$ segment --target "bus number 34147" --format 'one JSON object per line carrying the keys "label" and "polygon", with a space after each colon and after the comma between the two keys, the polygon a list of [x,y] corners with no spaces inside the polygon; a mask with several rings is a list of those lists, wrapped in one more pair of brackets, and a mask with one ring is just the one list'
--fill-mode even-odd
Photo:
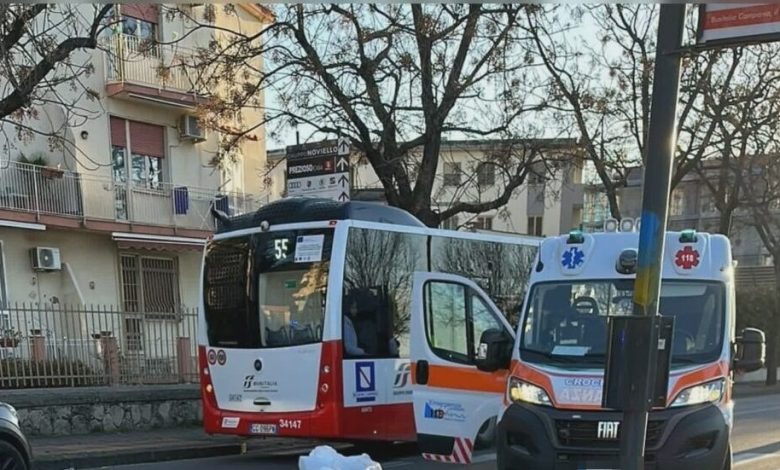
{"label": "bus number 34147", "polygon": [[280,419],[279,422],[279,427],[282,429],[301,429],[302,421],[300,420]]}

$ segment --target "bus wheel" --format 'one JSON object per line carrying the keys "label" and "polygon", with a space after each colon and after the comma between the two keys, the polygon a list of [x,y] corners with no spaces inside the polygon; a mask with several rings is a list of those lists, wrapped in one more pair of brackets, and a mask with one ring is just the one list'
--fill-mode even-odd
{"label": "bus wheel", "polygon": [[492,448],[495,444],[496,428],[496,418],[494,417],[485,422],[480,429],[476,437],[475,442],[474,449],[477,450]]}

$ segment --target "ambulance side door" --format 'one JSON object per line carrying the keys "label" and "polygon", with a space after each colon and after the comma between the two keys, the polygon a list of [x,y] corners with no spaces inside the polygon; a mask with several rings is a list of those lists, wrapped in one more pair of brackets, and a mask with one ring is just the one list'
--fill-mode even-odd
{"label": "ambulance side door", "polygon": [[[509,356],[514,340],[513,330],[501,312],[477,284],[468,279],[455,275],[417,271],[414,276],[412,293],[411,346],[414,415],[419,449],[428,460],[457,463],[469,463],[480,428],[497,416],[503,403],[509,369]],[[485,346],[480,347],[483,336],[507,345],[506,363],[492,371],[479,370],[477,363],[484,364],[478,358],[484,359]]]}

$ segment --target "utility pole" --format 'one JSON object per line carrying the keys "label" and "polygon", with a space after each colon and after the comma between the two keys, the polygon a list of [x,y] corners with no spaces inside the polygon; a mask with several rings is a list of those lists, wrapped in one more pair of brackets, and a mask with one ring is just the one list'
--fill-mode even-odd
{"label": "utility pole", "polygon": [[627,399],[620,436],[621,470],[642,470],[644,466],[646,428],[652,401],[651,394],[655,382],[658,341],[657,330],[658,305],[660,293],[667,214],[674,149],[676,140],[676,116],[680,76],[681,50],[686,4],[661,4],[659,22],[647,150],[644,174],[642,208],[637,270],[633,301],[634,305],[633,315],[650,321],[631,321],[637,329],[635,333],[649,336],[627,347],[628,360],[637,359],[626,378],[628,390],[641,400]]}

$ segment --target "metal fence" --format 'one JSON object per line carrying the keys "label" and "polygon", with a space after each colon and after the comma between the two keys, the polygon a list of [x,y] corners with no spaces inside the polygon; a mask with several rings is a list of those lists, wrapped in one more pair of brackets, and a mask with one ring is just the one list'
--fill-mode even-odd
{"label": "metal fence", "polygon": [[268,195],[256,195],[189,186],[166,182],[159,182],[155,188],[142,188],[132,184],[118,183],[109,178],[16,162],[6,162],[0,169],[0,209],[69,217],[116,221],[203,230],[214,230],[214,221],[210,208],[215,207],[230,215],[239,215],[256,210],[268,201]]}
{"label": "metal fence", "polygon": [[115,34],[107,40],[106,70],[108,81],[133,82],[160,89],[167,89],[187,93],[194,93],[198,71],[189,69],[184,65],[194,53],[190,50],[176,45],[162,45],[130,35],[120,34]]}
{"label": "metal fence", "polygon": [[31,305],[17,304],[0,311],[0,389],[148,384],[197,383],[197,354],[196,335],[197,315],[196,311],[184,311],[164,317],[123,311],[111,306],[71,307],[56,306],[40,307]]}

